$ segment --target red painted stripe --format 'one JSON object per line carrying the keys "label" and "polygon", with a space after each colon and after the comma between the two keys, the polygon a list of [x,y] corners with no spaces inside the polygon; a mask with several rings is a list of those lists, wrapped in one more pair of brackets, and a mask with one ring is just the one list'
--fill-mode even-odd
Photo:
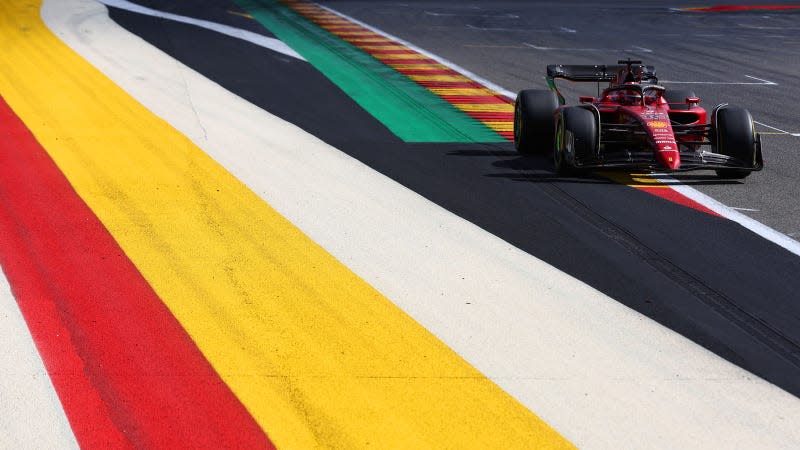
{"label": "red painted stripe", "polygon": [[710,209],[692,200],[669,187],[641,187],[637,186],[637,188],[648,193],[687,207],[716,216],[723,217]]}
{"label": "red painted stripe", "polygon": [[41,145],[2,99],[0,99],[0,207],[0,260],[81,448],[273,448],[266,435],[206,360],[201,352],[87,205],[80,198]]}

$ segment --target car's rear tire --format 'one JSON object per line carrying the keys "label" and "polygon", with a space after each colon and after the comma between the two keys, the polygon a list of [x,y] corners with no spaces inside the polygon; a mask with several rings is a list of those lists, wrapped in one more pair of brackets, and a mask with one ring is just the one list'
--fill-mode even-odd
{"label": "car's rear tire", "polygon": [[686,98],[693,97],[697,97],[693,90],[683,90],[679,89],[677,90],[665,89],[663,96],[669,104],[670,109],[675,110],[688,110],[689,106],[686,102]]}
{"label": "car's rear tire", "polygon": [[[729,106],[718,110],[716,114],[716,118],[713,131],[716,137],[715,152],[736,158],[746,164],[755,165],[756,151],[756,139],[752,117],[746,109],[738,107]],[[750,175],[751,171],[738,169],[719,169],[715,171],[720,178],[742,179]]]}
{"label": "car's rear tire", "polygon": [[559,105],[557,95],[549,90],[535,90],[523,90],[518,93],[515,104],[514,127],[514,141],[515,147],[520,153],[529,154],[537,153],[545,154],[552,150],[554,137],[554,114]]}
{"label": "car's rear tire", "polygon": [[557,173],[561,175],[576,174],[581,170],[574,165],[575,160],[584,160],[590,157],[596,150],[598,143],[597,123],[593,112],[581,107],[568,107],[561,110],[557,121],[556,142],[554,146],[554,164]]}

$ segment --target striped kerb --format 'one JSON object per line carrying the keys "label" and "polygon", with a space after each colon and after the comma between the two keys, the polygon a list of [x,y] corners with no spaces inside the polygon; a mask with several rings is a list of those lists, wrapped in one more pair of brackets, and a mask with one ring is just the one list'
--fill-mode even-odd
{"label": "striped kerb", "polygon": [[[508,140],[513,142],[513,129],[514,107],[513,101],[444,65],[394,40],[368,29],[312,3],[301,1],[283,0],[282,2],[299,14],[334,35],[360,49],[424,87]],[[630,176],[602,173],[617,182],[699,211],[715,215],[712,211],[656,180],[651,178],[644,184],[630,180]]]}
{"label": "striped kerb", "polygon": [[440,97],[510,141],[513,141],[513,102],[502,95],[441,64],[427,56],[396,41],[383,36],[314,4],[303,1],[283,1],[290,8],[315,24],[374,57]]}

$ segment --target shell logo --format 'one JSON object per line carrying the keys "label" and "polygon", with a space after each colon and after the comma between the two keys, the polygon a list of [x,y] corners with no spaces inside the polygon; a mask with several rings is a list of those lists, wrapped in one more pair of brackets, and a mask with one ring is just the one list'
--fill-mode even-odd
{"label": "shell logo", "polygon": [[667,122],[663,121],[651,121],[647,124],[652,128],[666,128],[668,124]]}

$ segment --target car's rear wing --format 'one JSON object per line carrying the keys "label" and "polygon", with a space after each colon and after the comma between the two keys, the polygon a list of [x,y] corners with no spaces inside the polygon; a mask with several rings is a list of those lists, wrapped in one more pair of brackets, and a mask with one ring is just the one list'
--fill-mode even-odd
{"label": "car's rear wing", "polygon": [[[628,68],[628,64],[608,65],[560,65],[548,65],[546,80],[549,87],[558,95],[560,103],[564,104],[565,100],[556,87],[554,80],[558,78],[576,82],[597,82],[599,92],[599,82],[610,82],[615,80],[620,70]],[[657,82],[656,73],[654,66],[638,65],[631,65],[632,69],[641,74],[641,80],[649,82]]]}

